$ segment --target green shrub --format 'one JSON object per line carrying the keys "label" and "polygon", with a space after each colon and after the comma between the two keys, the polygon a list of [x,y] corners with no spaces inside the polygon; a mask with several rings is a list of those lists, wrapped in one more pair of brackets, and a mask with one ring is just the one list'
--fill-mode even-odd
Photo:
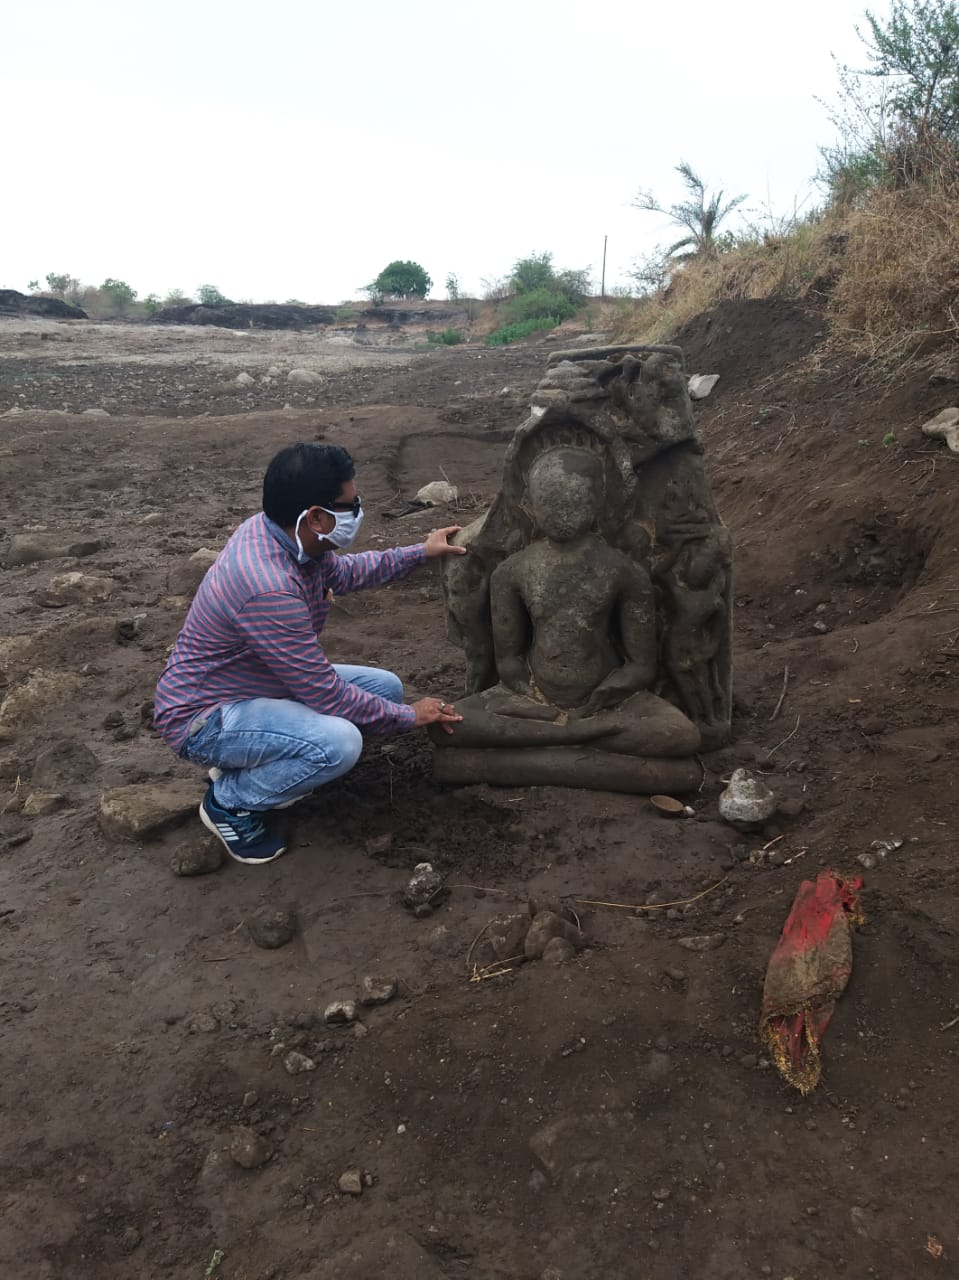
{"label": "green shrub", "polygon": [[465,341],[465,335],[460,331],[451,327],[439,333],[428,333],[427,338],[427,342],[431,345],[443,345],[448,346],[457,345]]}
{"label": "green shrub", "polygon": [[504,326],[488,335],[485,340],[486,345],[491,346],[508,345],[537,333],[555,328],[559,322],[556,318],[549,316],[538,316]]}
{"label": "green shrub", "polygon": [[574,303],[554,286],[538,288],[530,292],[520,294],[509,299],[504,309],[507,320],[511,323],[521,323],[533,319],[540,319],[546,316],[552,317],[558,323],[574,316],[577,308]]}

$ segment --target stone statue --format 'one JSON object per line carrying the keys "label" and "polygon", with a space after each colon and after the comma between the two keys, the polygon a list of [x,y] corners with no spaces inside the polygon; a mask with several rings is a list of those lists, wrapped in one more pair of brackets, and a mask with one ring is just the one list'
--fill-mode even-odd
{"label": "stone statue", "polygon": [[450,635],[466,649],[468,696],[456,703],[464,718],[451,735],[435,733],[437,778],[449,782],[548,783],[636,792],[681,791],[698,785],[702,773],[695,754],[728,738],[730,714],[729,625],[730,544],[727,532],[714,511],[693,429],[681,352],[676,348],[609,348],[555,356],[507,453],[502,490],[487,513],[459,535],[471,552],[448,566],[445,584]]}

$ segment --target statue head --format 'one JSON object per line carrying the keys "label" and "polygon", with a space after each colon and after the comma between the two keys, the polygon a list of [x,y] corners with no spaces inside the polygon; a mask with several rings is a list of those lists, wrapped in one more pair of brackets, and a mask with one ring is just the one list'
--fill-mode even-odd
{"label": "statue head", "polygon": [[603,462],[600,456],[588,450],[557,446],[541,453],[530,467],[527,484],[531,512],[536,529],[552,541],[563,542],[575,539],[595,526],[602,511],[605,487]]}

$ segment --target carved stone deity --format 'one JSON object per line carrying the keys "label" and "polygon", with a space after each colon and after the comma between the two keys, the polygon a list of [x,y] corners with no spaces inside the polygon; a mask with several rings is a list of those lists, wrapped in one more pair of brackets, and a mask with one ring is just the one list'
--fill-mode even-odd
{"label": "carved stone deity", "polygon": [[464,719],[450,734],[434,731],[436,777],[454,783],[552,784],[642,793],[691,790],[702,778],[695,753],[720,746],[729,736],[731,711],[730,608],[731,553],[729,536],[713,505],[694,428],[681,349],[673,347],[619,347],[555,354],[506,455],[502,489],[487,512],[459,535],[471,554],[446,562],[445,589],[450,636],[465,648],[468,694],[456,704]]}

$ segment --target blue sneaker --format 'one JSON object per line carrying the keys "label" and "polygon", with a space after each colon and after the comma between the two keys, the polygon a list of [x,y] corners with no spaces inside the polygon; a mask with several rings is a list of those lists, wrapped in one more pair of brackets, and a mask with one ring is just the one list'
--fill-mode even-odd
{"label": "blue sneaker", "polygon": [[266,863],[277,858],[285,852],[286,846],[282,838],[271,833],[264,822],[261,814],[244,810],[232,811],[224,808],[215,801],[212,782],[199,808],[199,815],[206,828],[219,839],[230,856],[240,862],[250,864]]}

